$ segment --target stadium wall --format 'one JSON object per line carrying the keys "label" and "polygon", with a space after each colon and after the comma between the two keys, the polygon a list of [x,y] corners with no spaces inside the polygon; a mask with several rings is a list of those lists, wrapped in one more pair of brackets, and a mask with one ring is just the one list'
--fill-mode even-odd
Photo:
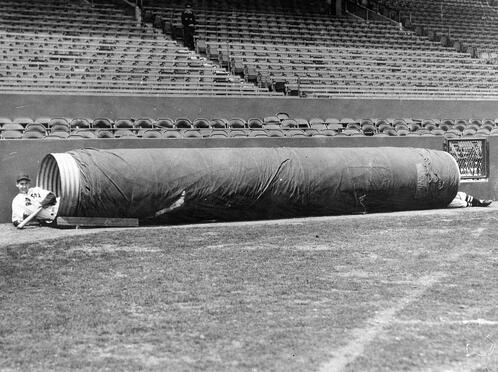
{"label": "stadium wall", "polygon": [[[440,137],[422,137],[327,137],[305,138],[265,138],[193,139],[95,139],[73,140],[0,140],[0,222],[10,222],[11,216],[11,202],[17,191],[15,184],[15,178],[18,173],[25,172],[35,178],[43,156],[51,153],[64,152],[74,149],[89,147],[96,148],[142,148],[187,147],[193,148],[206,147],[279,147],[283,146],[298,147],[311,147],[315,146],[330,147],[375,147],[384,146],[407,147],[418,147],[442,150],[444,146],[444,139]],[[482,197],[495,199],[498,193],[498,137],[489,137],[490,171],[490,176],[487,180],[478,182],[463,182],[460,189]]]}
{"label": "stadium wall", "polygon": [[155,97],[58,95],[0,94],[1,116],[10,118],[23,117],[35,118],[40,117],[83,117],[87,118],[106,117],[112,118],[165,117],[176,118],[185,117],[191,119],[203,117],[208,118],[222,117],[228,119],[234,117],[248,118],[269,116],[281,112],[286,112],[292,117],[311,118],[316,117],[327,118],[413,118],[432,119],[436,118],[465,119],[473,118],[488,119],[498,118],[498,101],[435,100],[356,99],[304,99],[285,97],[268,98],[228,97]]}

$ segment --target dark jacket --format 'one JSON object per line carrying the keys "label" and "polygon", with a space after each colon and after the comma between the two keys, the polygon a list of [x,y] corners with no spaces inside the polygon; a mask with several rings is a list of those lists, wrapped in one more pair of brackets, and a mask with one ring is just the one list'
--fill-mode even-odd
{"label": "dark jacket", "polygon": [[187,26],[194,27],[195,27],[196,20],[195,19],[195,14],[191,11],[184,11],[181,16],[182,24],[185,27],[189,27]]}

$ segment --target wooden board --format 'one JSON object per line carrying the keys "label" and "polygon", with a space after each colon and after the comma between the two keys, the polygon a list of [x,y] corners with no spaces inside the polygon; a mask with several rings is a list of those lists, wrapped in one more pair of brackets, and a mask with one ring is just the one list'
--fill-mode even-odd
{"label": "wooden board", "polygon": [[92,217],[66,217],[57,217],[57,226],[72,227],[134,227],[139,226],[138,219],[134,218],[114,218]]}

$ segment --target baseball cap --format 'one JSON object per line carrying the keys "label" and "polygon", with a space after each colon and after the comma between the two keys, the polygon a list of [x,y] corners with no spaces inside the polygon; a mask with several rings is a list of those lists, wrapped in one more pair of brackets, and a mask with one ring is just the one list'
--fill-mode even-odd
{"label": "baseball cap", "polygon": [[19,174],[17,177],[16,182],[21,182],[19,181],[24,180],[31,181],[30,177],[28,176],[30,175],[24,174]]}

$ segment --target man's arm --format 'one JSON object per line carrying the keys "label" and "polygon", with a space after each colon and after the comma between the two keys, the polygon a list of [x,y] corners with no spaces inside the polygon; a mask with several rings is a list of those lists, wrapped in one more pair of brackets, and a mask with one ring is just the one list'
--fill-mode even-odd
{"label": "man's arm", "polygon": [[12,202],[12,222],[16,227],[21,223],[24,218],[24,210],[25,212],[24,204],[20,202],[19,198],[15,197]]}

